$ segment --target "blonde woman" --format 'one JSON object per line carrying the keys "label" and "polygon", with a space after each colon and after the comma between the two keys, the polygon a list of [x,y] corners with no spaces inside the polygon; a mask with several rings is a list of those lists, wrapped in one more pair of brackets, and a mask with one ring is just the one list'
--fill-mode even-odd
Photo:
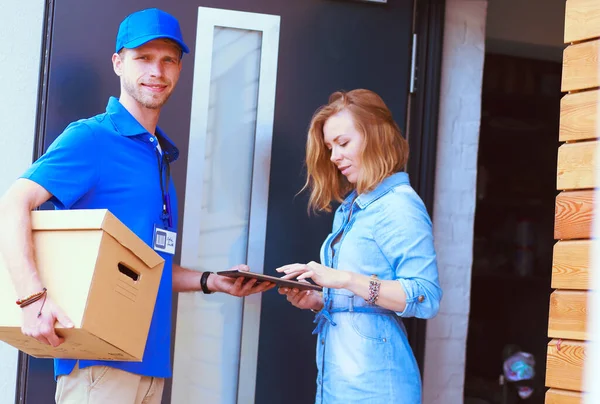
{"label": "blonde woman", "polygon": [[348,92],[336,92],[330,96],[329,103],[318,110],[312,118],[307,143],[307,180],[304,188],[310,191],[309,208],[314,211],[330,211],[332,202],[341,202],[335,213],[332,232],[323,243],[321,250],[321,263],[292,264],[276,269],[288,278],[309,279],[324,287],[323,293],[284,288],[279,289],[295,307],[316,311],[317,355],[317,404],[348,403],[388,404],[393,403],[416,404],[421,402],[421,384],[419,370],[402,323],[402,317],[433,318],[438,311],[442,293],[440,288],[430,219],[422,201],[410,185],[408,175],[403,171],[408,158],[408,146],[384,101],[371,90],[358,89]]}

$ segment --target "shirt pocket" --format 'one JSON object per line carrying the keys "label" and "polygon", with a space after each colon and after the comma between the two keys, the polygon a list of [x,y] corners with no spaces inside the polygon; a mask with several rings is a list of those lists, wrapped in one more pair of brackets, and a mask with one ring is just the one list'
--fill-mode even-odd
{"label": "shirt pocket", "polygon": [[372,342],[385,343],[389,341],[390,335],[390,319],[388,315],[352,312],[350,318],[350,323],[353,330],[359,337]]}

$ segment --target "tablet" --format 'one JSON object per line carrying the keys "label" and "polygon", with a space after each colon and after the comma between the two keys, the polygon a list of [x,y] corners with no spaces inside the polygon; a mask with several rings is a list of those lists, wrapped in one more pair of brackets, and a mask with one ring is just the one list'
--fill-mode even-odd
{"label": "tablet", "polygon": [[322,289],[320,286],[309,283],[293,280],[289,280],[283,279],[276,277],[247,271],[235,270],[227,270],[225,271],[216,272],[216,274],[223,276],[234,278],[243,277],[251,279],[252,278],[258,280],[257,283],[265,281],[275,283],[277,286],[282,287],[296,288],[300,290],[312,290],[321,291]]}

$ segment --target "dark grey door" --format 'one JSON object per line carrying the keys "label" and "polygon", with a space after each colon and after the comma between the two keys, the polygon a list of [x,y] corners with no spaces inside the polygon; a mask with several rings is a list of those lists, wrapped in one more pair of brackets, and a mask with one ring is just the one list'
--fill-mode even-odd
{"label": "dark grey door", "polygon": [[[421,125],[436,114],[439,48],[420,50],[421,88],[428,91],[414,97],[409,94],[413,20],[424,22],[419,27],[424,29],[420,42],[428,46],[439,44],[441,26],[435,26],[440,19],[443,1],[417,0],[421,15],[415,17],[413,0],[388,0],[388,5],[347,0],[190,0],[173,2],[143,0],[88,2],[76,0],[49,0],[47,27],[38,119],[39,140],[36,154],[43,152],[69,122],[103,112],[109,96],[119,94],[119,84],[110,64],[118,24],[129,12],[148,7],[160,7],[179,18],[188,45],[194,50],[197,7],[202,6],[280,15],[281,24],[266,247],[265,273],[272,274],[277,266],[292,262],[305,262],[318,259],[319,246],[331,227],[331,216],[325,214],[307,219],[305,195],[296,196],[304,181],[303,164],[306,130],[313,111],[326,101],[329,94],[339,89],[369,88],[380,94],[388,104],[401,128],[406,129],[408,102],[413,99],[410,142],[413,156],[409,168],[414,185],[421,194],[431,194],[435,128]],[[308,403],[313,400],[315,388],[314,339],[311,335],[312,315],[293,308],[273,290],[264,294],[260,330],[256,403]],[[162,112],[160,124],[177,143],[181,151],[180,161],[173,166],[174,181],[179,191],[180,213],[183,209],[194,57],[185,57],[183,70],[177,90]],[[17,402],[41,404],[53,402],[55,384],[52,375],[52,361],[36,359],[21,355]],[[423,346],[423,327],[409,322],[413,346]],[[424,118],[425,108],[432,108],[432,115]],[[168,387],[163,402],[170,402]]]}

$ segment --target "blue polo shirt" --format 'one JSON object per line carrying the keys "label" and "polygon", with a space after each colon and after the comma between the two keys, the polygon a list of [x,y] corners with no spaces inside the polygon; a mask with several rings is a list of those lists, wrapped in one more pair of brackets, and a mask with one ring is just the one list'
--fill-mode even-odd
{"label": "blue polo shirt", "polygon": [[[52,194],[51,201],[57,209],[107,209],[150,246],[152,246],[154,224],[162,225],[162,193],[160,187],[158,161],[155,148],[157,140],[130,114],[116,98],[110,97],[105,113],[70,124],[48,149],[46,153],[29,168],[22,177],[38,183]],[[93,361],[80,360],[80,368],[96,365],[105,365],[141,375],[155,377],[170,377],[171,318],[172,294],[172,255],[160,253],[165,263],[144,356],[142,362]],[[158,127],[156,135],[160,137],[164,157],[172,162],[178,158],[178,151],[174,144]],[[55,377],[72,372],[77,360],[56,359],[55,364]],[[176,228],[178,219],[177,202],[173,181],[169,181],[169,191],[172,221],[172,227]]]}

